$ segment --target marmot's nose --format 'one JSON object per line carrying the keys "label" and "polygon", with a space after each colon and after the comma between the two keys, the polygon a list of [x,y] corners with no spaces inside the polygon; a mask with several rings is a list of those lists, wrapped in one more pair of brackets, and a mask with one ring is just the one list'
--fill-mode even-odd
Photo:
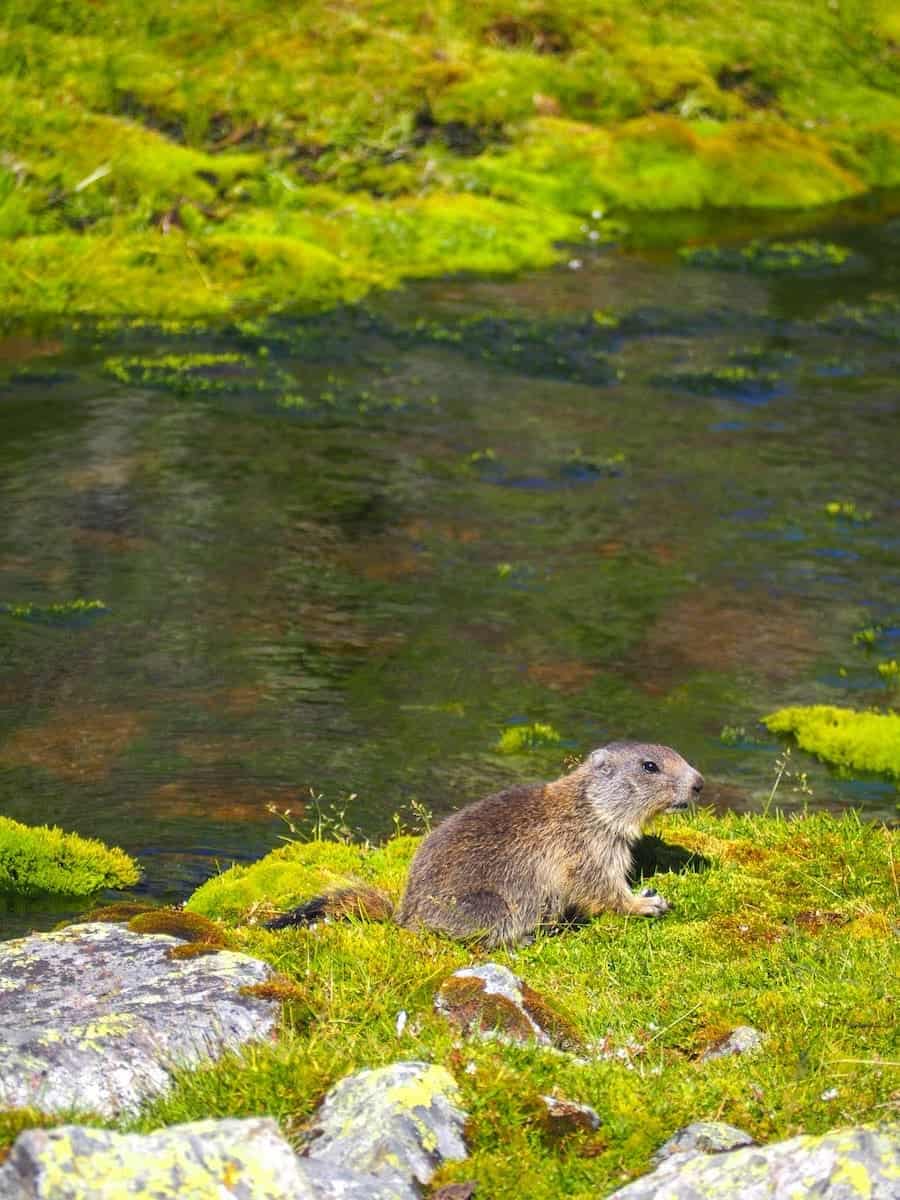
{"label": "marmot's nose", "polygon": [[691,786],[691,789],[694,794],[698,794],[701,792],[704,785],[704,779],[698,772],[694,772],[694,780]]}

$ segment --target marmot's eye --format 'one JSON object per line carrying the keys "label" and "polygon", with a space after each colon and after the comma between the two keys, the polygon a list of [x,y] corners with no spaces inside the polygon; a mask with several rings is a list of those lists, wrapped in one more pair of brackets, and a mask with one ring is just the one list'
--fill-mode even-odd
{"label": "marmot's eye", "polygon": [[645,760],[641,763],[643,770],[649,773],[658,773],[660,768],[657,763],[651,760]]}

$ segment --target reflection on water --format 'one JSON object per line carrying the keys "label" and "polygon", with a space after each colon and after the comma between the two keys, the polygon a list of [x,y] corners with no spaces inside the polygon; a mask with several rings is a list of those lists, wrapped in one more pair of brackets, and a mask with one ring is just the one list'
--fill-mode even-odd
{"label": "reflection on water", "polygon": [[[49,822],[121,845],[141,859],[147,892],[178,898],[219,867],[265,853],[285,829],[272,809],[301,811],[311,788],[334,803],[355,792],[346,819],[369,836],[384,835],[412,801],[440,813],[516,778],[554,775],[567,757],[617,736],[669,741],[705,772],[714,804],[759,807],[771,790],[778,745],[756,721],[785,703],[889,704],[892,686],[876,665],[900,654],[897,462],[900,241],[891,222],[837,218],[827,235],[854,250],[853,269],[796,278],[693,268],[652,247],[584,254],[582,267],[516,279],[423,283],[356,312],[194,336],[76,332],[3,342],[0,393],[0,803],[5,814],[32,823]],[[883,779],[842,780],[802,756],[818,806],[857,805],[875,816],[895,815],[896,789]],[[516,757],[495,750],[506,725],[549,723],[561,740]],[[4,933],[54,922],[60,913],[30,903],[0,917]],[[784,788],[777,799],[786,808],[805,799]],[[103,608],[65,608],[74,599],[103,601]],[[877,631],[873,645],[852,639],[865,626]]]}

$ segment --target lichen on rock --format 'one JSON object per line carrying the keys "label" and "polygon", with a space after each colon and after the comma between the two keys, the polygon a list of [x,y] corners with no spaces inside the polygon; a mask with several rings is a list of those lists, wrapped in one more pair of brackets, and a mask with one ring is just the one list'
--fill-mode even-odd
{"label": "lichen on rock", "polygon": [[0,1107],[33,1107],[44,1112],[89,1111],[107,1116],[135,1110],[145,1098],[168,1091],[174,1070],[215,1058],[249,1040],[269,1037],[275,1028],[279,1007],[270,1001],[242,994],[240,988],[269,979],[271,967],[246,955],[225,951],[185,960],[172,959],[167,952],[181,943],[166,935],[141,935],[111,923],[88,923],[0,944]]}
{"label": "lichen on rock", "polygon": [[440,1066],[403,1061],[379,1070],[360,1072],[339,1082],[326,1096],[309,1131],[309,1145],[303,1158],[284,1140],[274,1120],[267,1118],[203,1120],[139,1135],[75,1126],[28,1130],[19,1136],[5,1164],[0,1167],[1,1200],[115,1200],[129,1196],[169,1200],[348,1200],[419,1200],[420,1190],[445,1160],[467,1157],[461,1134],[466,1115],[458,1106],[459,1095],[452,1077]]}
{"label": "lichen on rock", "polygon": [[361,1071],[339,1082],[327,1095],[308,1130],[307,1159],[323,1166],[339,1166],[377,1178],[396,1187],[398,1196],[415,1196],[414,1181],[425,1185],[443,1161],[466,1158],[463,1128],[467,1116],[460,1106],[460,1096],[454,1080],[443,1067],[419,1062],[402,1062],[376,1070]]}
{"label": "lichen on rock", "polygon": [[831,1132],[821,1136],[804,1135],[762,1147],[755,1145],[715,1154],[676,1153],[664,1159],[655,1171],[614,1192],[608,1200],[703,1200],[708,1197],[739,1196],[744,1200],[780,1200],[784,1197],[816,1196],[823,1200],[895,1200],[900,1182],[900,1137],[896,1128],[883,1130],[861,1127]]}
{"label": "lichen on rock", "polygon": [[19,1137],[6,1163],[0,1167],[0,1195],[5,1200],[97,1200],[101,1197],[165,1197],[190,1196],[192,1200],[220,1200],[231,1197],[258,1200],[315,1200],[316,1195],[295,1155],[271,1119],[202,1121],[162,1130],[146,1136],[73,1126],[30,1130]]}

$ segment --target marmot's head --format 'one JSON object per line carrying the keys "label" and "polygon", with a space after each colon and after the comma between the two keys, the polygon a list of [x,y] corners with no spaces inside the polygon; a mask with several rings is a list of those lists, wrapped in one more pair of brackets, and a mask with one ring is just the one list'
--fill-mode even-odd
{"label": "marmot's head", "polygon": [[676,751],[666,746],[623,741],[611,743],[592,752],[584,765],[587,777],[586,793],[595,813],[606,824],[617,829],[627,836],[636,838],[645,823],[660,812],[686,809],[698,796],[703,786],[703,777]]}

